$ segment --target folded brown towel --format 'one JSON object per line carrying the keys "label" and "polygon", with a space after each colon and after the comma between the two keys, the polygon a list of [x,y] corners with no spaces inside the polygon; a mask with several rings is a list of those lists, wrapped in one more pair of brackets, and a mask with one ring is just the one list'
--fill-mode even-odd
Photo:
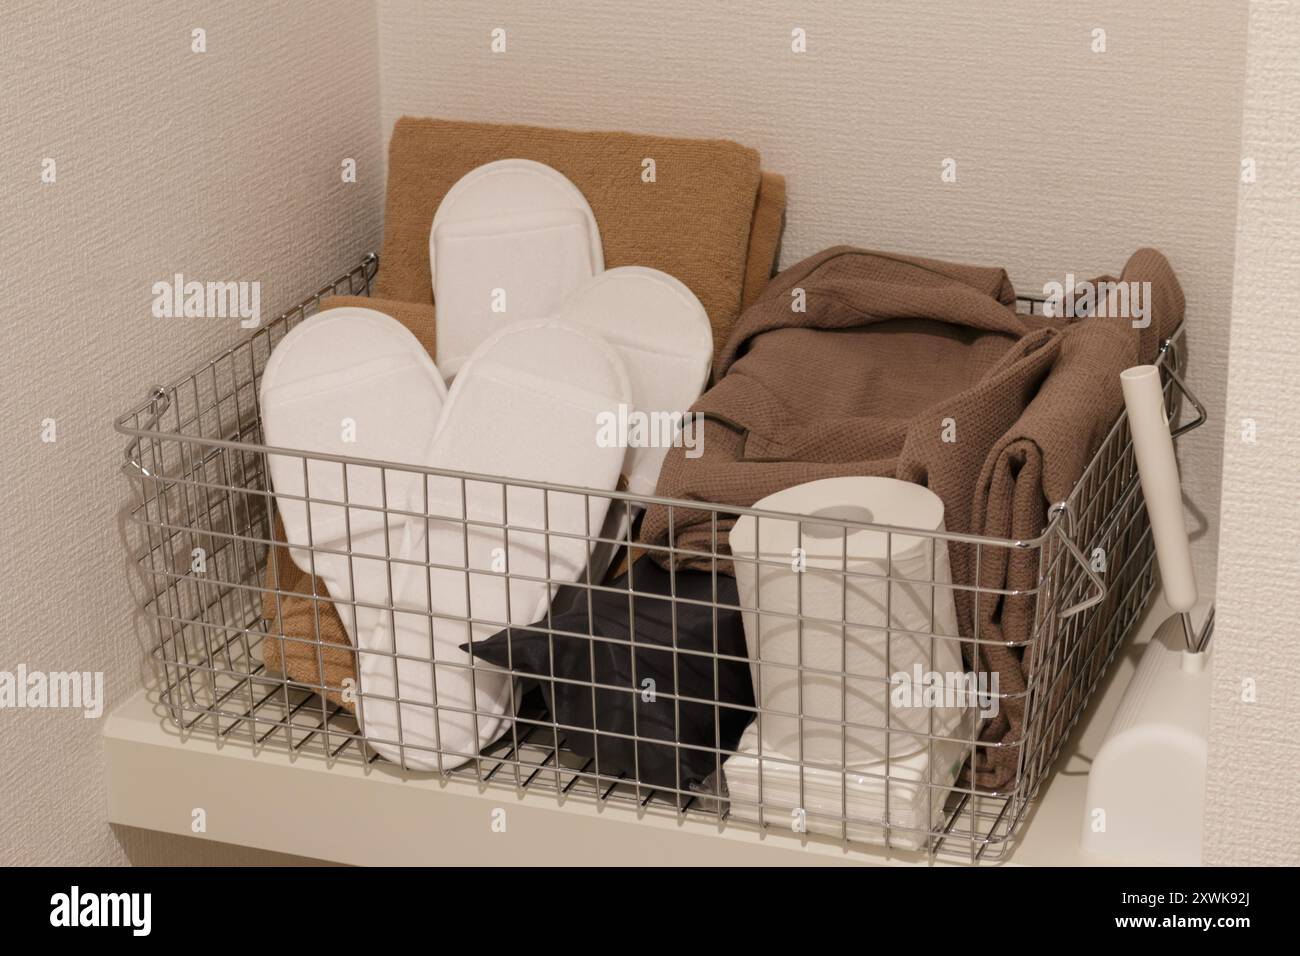
{"label": "folded brown towel", "polygon": [[[688,458],[682,448],[669,450],[656,492],[661,496],[746,506],[782,488],[835,475],[884,475],[925,484],[943,499],[948,531],[1031,538],[1042,531],[1049,505],[1066,497],[1123,405],[1117,376],[1125,367],[1155,358],[1156,347],[1182,320],[1183,298],[1169,264],[1154,250],[1141,250],[1130,259],[1122,280],[1152,282],[1151,327],[1138,331],[1126,318],[1094,318],[1063,322],[1016,314],[1013,290],[1004,271],[838,247],[804,260],[774,279],[758,303],[743,314],[714,371],[720,381],[692,407],[706,416],[701,456]],[[975,780],[983,787],[1001,787],[1014,777],[1023,720],[1023,701],[1010,698],[982,737],[1005,746],[982,748]],[[979,607],[981,641],[1025,641],[1032,635],[1032,599],[1008,603],[984,594]],[[983,548],[979,584],[997,588],[1034,587],[1038,556],[1009,565],[1004,549]],[[997,670],[1003,694],[1022,693],[1027,665],[1019,648],[981,646],[979,668]],[[673,546],[708,553],[712,539],[711,512],[674,508]],[[657,505],[646,512],[640,540],[668,545],[668,508]],[[954,583],[974,584],[975,549],[949,546]],[[969,591],[955,591],[963,635],[971,636],[975,611]],[[718,519],[718,549],[724,553],[732,520]],[[709,560],[678,555],[677,565],[709,567]],[[793,293],[802,288],[807,311],[792,310]],[[956,426],[955,442],[943,441],[947,418]]]}
{"label": "folded brown towel", "polygon": [[[586,196],[600,229],[606,268],[637,265],[659,269],[680,279],[697,295],[710,317],[717,349],[725,341],[741,309],[761,292],[775,265],[785,206],[784,179],[779,175],[760,172],[758,152],[730,141],[671,138],[619,132],[582,132],[518,125],[504,125],[403,117],[396,122],[390,143],[384,236],[374,293],[382,298],[429,305],[433,302],[428,243],[434,213],[449,189],[465,174],[487,162],[519,157],[547,164],[568,177]],[[655,160],[655,182],[641,180],[644,159]]]}
{"label": "folded brown towel", "polygon": [[291,680],[314,687],[331,701],[353,711],[353,704],[341,697],[344,679],[351,678],[354,692],[356,676],[355,656],[341,620],[322,583],[316,578],[314,593],[312,576],[295,565],[284,543],[286,534],[277,515],[273,523],[273,542],[267,563],[265,587],[262,597],[262,616],[268,623],[268,632],[262,643],[263,661],[270,671],[286,674]]}
{"label": "folded brown towel", "polygon": [[[1011,428],[999,438],[982,466],[974,491],[971,527],[979,533],[994,537],[1028,539],[1041,533],[1049,505],[1066,499],[1124,406],[1117,376],[1127,367],[1154,361],[1161,342],[1174,331],[1184,315],[1184,295],[1168,261],[1153,249],[1141,249],[1128,260],[1119,282],[1150,282],[1150,326],[1138,330],[1123,318],[1077,319],[1061,332],[1048,376]],[[980,640],[1018,642],[1033,636],[1035,599],[1028,595],[1003,597],[981,593],[978,610]],[[1049,746],[1069,727],[1064,698],[1083,680],[1090,681],[1105,662],[1105,656],[1080,647],[1063,668],[1064,677],[1045,687],[1039,704],[1050,717],[1042,725]],[[1038,553],[986,547],[981,557],[980,584],[991,589],[1032,590],[1040,584]],[[995,644],[981,645],[985,666],[998,671],[1001,694],[1024,695],[1030,660],[1027,650]],[[999,716],[984,729],[983,740],[1012,742],[1021,738],[1024,700],[1017,695],[1004,701]],[[998,788],[1014,777],[1019,752],[1012,748],[986,750],[988,761],[975,779],[983,786]],[[1100,615],[1126,596],[1108,593]],[[970,614],[970,593],[960,593],[959,611]],[[975,574],[969,550],[965,558],[970,576]],[[1116,281],[1105,275],[1091,281]]]}
{"label": "folded brown towel", "polygon": [[[784,176],[763,170],[760,178],[758,196],[753,212],[740,307],[742,311],[754,303],[766,288],[776,270],[780,254],[780,242],[785,221],[786,189]],[[724,328],[721,322],[713,322],[715,353],[725,342],[734,324],[734,320]]]}

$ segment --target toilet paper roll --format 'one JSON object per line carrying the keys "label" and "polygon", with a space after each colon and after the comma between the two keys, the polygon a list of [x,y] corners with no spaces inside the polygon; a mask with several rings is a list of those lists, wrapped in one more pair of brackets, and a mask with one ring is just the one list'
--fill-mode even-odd
{"label": "toilet paper roll", "polygon": [[[852,529],[824,523],[826,518],[937,532],[944,530],[942,501],[928,489],[912,483],[880,477],[842,477],[801,484],[759,500],[754,509],[791,513],[799,518],[741,516],[729,535],[756,693],[761,709],[761,734],[764,750],[823,765],[858,769],[928,750],[928,736],[965,736],[970,709],[957,692],[962,666],[946,543],[939,538],[873,529]],[[932,688],[928,697],[915,682],[918,676]]]}

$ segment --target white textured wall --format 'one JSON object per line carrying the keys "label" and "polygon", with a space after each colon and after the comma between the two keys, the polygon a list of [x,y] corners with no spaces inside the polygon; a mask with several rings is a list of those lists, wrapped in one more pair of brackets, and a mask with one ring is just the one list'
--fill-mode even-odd
{"label": "white textured wall", "polygon": [[[1213,577],[1244,60],[1245,10],[1241,2],[1136,3],[1114,0],[1073,3],[876,0],[869,4],[660,0],[651,4],[380,1],[379,24],[384,129],[403,114],[733,138],[761,150],[766,167],[786,174],[790,196],[783,264],[839,242],[1007,266],[1018,287],[1036,292],[1052,277],[1117,270],[1138,245],[1156,245],[1170,257],[1186,290],[1191,322],[1192,386],[1211,408],[1214,423],[1185,439],[1186,487],[1196,510],[1197,562],[1207,585]],[[497,26],[506,30],[507,53],[492,54],[489,36]],[[791,53],[791,29],[807,31],[807,53]],[[941,162],[957,160],[957,183],[940,182]],[[1090,51],[1094,28],[1106,30],[1106,53]]]}
{"label": "white textured wall", "polygon": [[[1257,182],[1241,187],[1222,493],[1223,524],[1219,560],[1208,798],[1205,832],[1205,859],[1216,864],[1300,863],[1300,829],[1293,824],[1300,811],[1300,700],[1294,686],[1300,671],[1300,433],[1295,424],[1300,403],[1300,353],[1293,301],[1300,284],[1300,4],[1291,0],[1252,0],[1242,153],[1256,162]],[[1254,702],[1242,699],[1245,681],[1254,681]],[[1246,442],[1248,419],[1254,422],[1256,441]]]}
{"label": "white textured wall", "polygon": [[[105,671],[110,707],[138,688],[141,663],[116,519],[130,488],[118,473],[124,441],[112,430],[112,419],[139,402],[151,382],[172,380],[242,334],[233,320],[151,318],[152,283],[178,272],[199,280],[261,280],[263,315],[275,315],[377,246],[381,214],[382,172],[374,6],[349,2],[180,4],[125,3],[64,5],[9,0],[0,14],[0,285],[3,481],[0,506],[0,671],[25,663],[35,669]],[[178,862],[190,856],[232,862],[230,852],[111,831],[106,821],[100,724],[68,711],[0,710],[0,861],[84,864],[137,860]],[[358,160],[359,183],[340,182],[340,162],[348,155]],[[57,160],[57,183],[40,182],[42,158]],[[57,443],[40,443],[40,422],[57,420]],[[207,31],[207,53],[191,53],[191,29]]]}

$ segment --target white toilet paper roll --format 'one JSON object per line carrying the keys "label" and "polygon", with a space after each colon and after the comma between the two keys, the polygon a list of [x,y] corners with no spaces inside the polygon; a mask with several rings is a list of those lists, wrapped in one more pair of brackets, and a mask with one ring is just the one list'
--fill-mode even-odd
{"label": "white toilet paper roll", "polygon": [[[794,760],[857,769],[926,751],[929,735],[955,736],[970,710],[949,693],[962,666],[946,542],[932,537],[864,529],[848,530],[815,519],[843,520],[943,532],[943,501],[923,486],[888,478],[848,477],[816,481],[789,488],[758,501],[754,508],[806,516],[801,520],[742,515],[729,535],[757,699],[762,709],[761,735],[764,752],[776,752]],[[923,682],[942,674],[944,695],[926,697],[914,683],[918,669]],[[906,673],[899,696],[908,706],[891,702],[890,676]]]}

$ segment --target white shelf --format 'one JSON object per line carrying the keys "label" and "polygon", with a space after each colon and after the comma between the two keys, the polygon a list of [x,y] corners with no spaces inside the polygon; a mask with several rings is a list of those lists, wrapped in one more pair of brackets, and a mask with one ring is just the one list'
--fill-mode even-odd
{"label": "white shelf", "polygon": [[[935,865],[924,854],[859,848],[771,830],[764,834],[732,824],[722,827],[690,814],[682,820],[669,809],[569,798],[562,802],[552,793],[517,793],[511,777],[486,786],[470,780],[405,775],[384,762],[331,761],[314,751],[291,756],[282,745],[255,746],[245,733],[218,742],[210,732],[185,735],[168,719],[154,692],[141,691],[113,712],[105,724],[110,822],[190,836],[194,808],[205,810],[207,839],[343,863],[405,865],[524,865],[548,863],[615,865]],[[1006,865],[1087,865],[1113,862],[1088,858],[1079,848],[1088,758],[1097,750],[1134,668],[1138,648],[1170,612],[1157,600],[1116,660],[1072,737]],[[505,809],[506,832],[493,830],[493,813]]]}

